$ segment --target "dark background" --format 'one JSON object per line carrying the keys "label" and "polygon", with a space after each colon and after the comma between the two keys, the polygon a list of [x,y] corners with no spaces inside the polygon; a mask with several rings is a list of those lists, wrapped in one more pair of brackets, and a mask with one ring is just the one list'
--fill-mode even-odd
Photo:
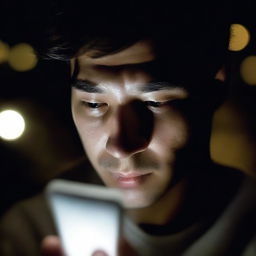
{"label": "dark background", "polygon": [[[67,65],[63,62],[40,60],[34,69],[26,72],[18,72],[12,69],[7,62],[0,64],[0,111],[9,108],[14,108],[22,113],[26,121],[27,127],[22,137],[15,141],[7,141],[0,139],[0,214],[7,210],[14,202],[31,196],[40,190],[47,181],[55,175],[68,169],[78,161],[84,154],[71,119]],[[256,120],[255,116],[256,108],[256,87],[245,84],[240,76],[240,65],[244,58],[250,55],[256,55],[256,17],[253,1],[238,1],[229,7],[233,13],[233,23],[243,24],[250,31],[251,39],[246,48],[238,52],[229,52],[232,64],[232,84],[229,89],[229,96],[227,101],[217,113],[215,118],[212,143],[212,148],[213,159],[221,163],[236,167],[254,176],[256,172],[254,156],[256,144]],[[21,42],[33,43],[33,32],[36,27],[27,17],[28,5],[23,5],[23,0],[18,3],[3,1],[0,10],[0,40],[12,47]]]}

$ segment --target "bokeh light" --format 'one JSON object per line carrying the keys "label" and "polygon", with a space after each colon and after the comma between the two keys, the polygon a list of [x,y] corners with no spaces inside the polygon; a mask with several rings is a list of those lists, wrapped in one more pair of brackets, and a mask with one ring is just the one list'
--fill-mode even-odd
{"label": "bokeh light", "polygon": [[10,48],[8,44],[2,41],[0,41],[0,64],[6,62],[8,60]]}
{"label": "bokeh light", "polygon": [[250,34],[247,28],[244,26],[240,24],[232,24],[231,27],[231,36],[229,46],[229,50],[232,51],[240,51],[245,48],[248,44],[250,39]]}
{"label": "bokeh light", "polygon": [[216,111],[214,116],[212,129],[210,149],[211,149],[211,157],[214,161],[218,163],[226,166],[230,166],[245,172],[250,175],[255,175],[255,147],[250,133],[249,132],[249,124],[248,124],[245,112],[238,107],[234,102],[228,100]]}
{"label": "bokeh light", "polygon": [[21,114],[14,110],[5,110],[0,113],[0,137],[5,140],[14,140],[19,138],[23,133],[25,129],[25,123],[24,119]]}
{"label": "bokeh light", "polygon": [[33,49],[29,44],[23,43],[21,43],[16,45],[11,49],[9,57],[9,64],[14,70],[22,72],[24,71],[28,71],[32,69],[37,65],[37,61],[38,61]]}
{"label": "bokeh light", "polygon": [[242,62],[240,68],[240,73],[243,80],[249,85],[256,85],[256,56],[247,56]]}

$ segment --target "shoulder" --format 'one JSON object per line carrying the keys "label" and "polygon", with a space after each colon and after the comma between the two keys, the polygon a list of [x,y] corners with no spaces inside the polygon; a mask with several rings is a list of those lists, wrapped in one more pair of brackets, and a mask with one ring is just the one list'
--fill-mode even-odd
{"label": "shoulder", "polygon": [[254,210],[256,206],[256,182],[255,178],[251,177],[239,170],[232,168],[215,164],[211,171],[210,178],[216,181],[212,182],[212,186],[218,195],[218,196],[223,198],[226,197],[230,199],[230,205],[234,205],[239,208],[244,208],[244,212],[247,209]]}
{"label": "shoulder", "polygon": [[250,243],[246,246],[246,250],[245,248],[243,255],[242,253],[242,256],[255,256],[256,254],[256,233],[253,238],[254,239],[251,239]]}
{"label": "shoulder", "polygon": [[[256,212],[256,182],[255,178],[249,176],[241,172],[231,168],[223,167],[223,165],[220,169],[221,174],[217,174],[224,179],[221,186],[222,192],[219,196],[224,196],[223,193],[230,193],[229,191],[233,191],[233,195],[222,213],[218,219],[215,223],[213,230],[218,234],[218,241],[222,238],[226,240],[228,245],[230,242],[230,251],[234,249],[242,253],[238,255],[249,256],[256,255],[255,251],[256,247],[256,224],[255,220]],[[223,176],[222,173],[223,170],[225,174]],[[254,250],[253,254],[250,253]]]}
{"label": "shoulder", "polygon": [[15,226],[15,223],[19,223],[19,225],[22,225],[22,223],[30,224],[32,225],[36,225],[36,227],[40,227],[43,229],[45,229],[47,223],[51,220],[49,208],[47,203],[46,200],[44,193],[41,193],[29,199],[20,202],[13,206],[4,216],[1,221],[2,226],[8,223],[8,227]]}
{"label": "shoulder", "polygon": [[[46,199],[45,194],[42,189],[42,192],[38,194],[31,198],[22,201],[15,204],[3,217],[1,221],[1,226],[8,224],[8,229],[13,226],[18,222],[22,225],[21,223],[32,224],[37,228],[40,228],[40,230],[44,230],[49,226],[48,223],[53,223],[52,220],[49,207]],[[78,163],[73,164],[59,175],[54,178],[60,179],[69,180],[80,182],[93,183],[97,183],[99,178],[95,173],[91,166],[84,158],[76,162]],[[44,185],[43,189],[46,187]]]}
{"label": "shoulder", "polygon": [[232,255],[251,256],[256,255],[255,250],[255,245],[256,225],[255,219],[256,213],[256,183],[254,179],[237,170],[215,164],[199,177],[204,181],[203,185],[198,188],[199,191],[205,191],[204,200],[206,211],[212,218],[209,225],[199,238],[189,249],[187,255],[205,255],[205,250],[210,251],[214,255]]}
{"label": "shoulder", "polygon": [[215,179],[215,183],[214,187],[219,188],[217,189],[221,191],[221,193],[233,194],[232,199],[237,201],[239,197],[240,198],[244,198],[239,200],[245,204],[250,202],[251,209],[252,208],[256,205],[256,178],[248,175],[241,171],[236,169],[216,164],[214,164],[214,165],[210,172],[211,172],[210,178]]}
{"label": "shoulder", "polygon": [[40,251],[40,244],[42,239],[47,235],[52,234],[56,234],[53,222],[45,197],[43,193],[42,193],[32,198],[18,203],[9,210],[2,218],[0,224],[0,255],[10,255],[12,256],[17,255],[39,255]]}
{"label": "shoulder", "polygon": [[[31,198],[24,200],[15,204],[0,220],[0,255],[14,256],[19,255],[34,256],[39,255],[41,240],[48,235],[56,234],[54,223],[46,198],[44,193],[41,193]],[[100,178],[96,175],[96,173],[86,159],[82,159],[77,162],[71,164],[69,168],[67,168],[56,178],[82,182],[93,183],[97,184],[101,182]],[[6,251],[11,252],[13,253],[5,253]]]}
{"label": "shoulder", "polygon": [[236,194],[240,189],[247,177],[243,172],[237,169],[217,164],[218,163],[212,163],[206,172],[202,174],[202,180],[206,181],[205,184],[213,191],[218,195],[222,194],[222,196],[231,198],[236,195]]}

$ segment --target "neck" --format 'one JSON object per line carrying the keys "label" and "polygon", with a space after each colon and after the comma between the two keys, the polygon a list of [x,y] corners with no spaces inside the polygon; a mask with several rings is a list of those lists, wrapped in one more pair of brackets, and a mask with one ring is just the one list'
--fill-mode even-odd
{"label": "neck", "polygon": [[140,224],[148,224],[159,225],[163,226],[169,223],[175,219],[185,200],[186,193],[188,185],[188,180],[184,178],[184,179],[179,182],[173,187],[168,190],[158,201],[151,206],[139,209],[132,209],[127,211],[127,214],[132,218],[135,223]]}

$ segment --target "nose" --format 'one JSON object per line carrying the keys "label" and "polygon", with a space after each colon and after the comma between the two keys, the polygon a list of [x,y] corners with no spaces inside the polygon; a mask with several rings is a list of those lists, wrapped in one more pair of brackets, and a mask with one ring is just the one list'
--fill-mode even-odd
{"label": "nose", "polygon": [[152,132],[154,128],[153,115],[151,111],[147,108],[143,102],[137,100],[128,103],[119,107],[118,110],[109,117],[109,136],[106,145],[106,149],[109,154],[117,158],[125,158],[136,153],[143,151],[147,148],[150,142],[152,136]]}

